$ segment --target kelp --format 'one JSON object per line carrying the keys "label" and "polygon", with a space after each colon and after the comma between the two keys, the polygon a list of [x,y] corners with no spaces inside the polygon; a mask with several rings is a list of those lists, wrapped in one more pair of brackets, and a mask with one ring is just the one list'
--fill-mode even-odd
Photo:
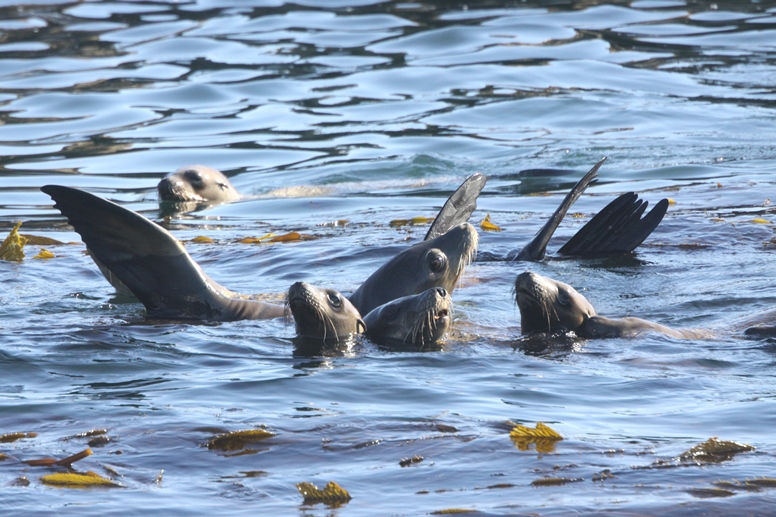
{"label": "kelp", "polygon": [[23,222],[18,222],[0,246],[0,260],[20,262],[24,259],[25,255],[23,248],[27,242],[26,238],[18,234],[18,230],[22,223]]}
{"label": "kelp", "polygon": [[56,257],[56,255],[48,250],[44,248],[42,248],[39,253],[34,256],[33,255],[33,259],[51,259]]}
{"label": "kelp", "polygon": [[315,504],[322,503],[332,507],[336,507],[349,502],[352,498],[348,492],[335,482],[331,481],[321,490],[313,484],[308,482],[303,482],[295,485],[304,498],[304,504]]}
{"label": "kelp", "polygon": [[208,441],[207,446],[210,449],[216,449],[224,451],[236,451],[244,448],[247,443],[255,442],[276,436],[275,433],[270,432],[263,429],[251,429],[247,430],[235,431],[219,435]]}
{"label": "kelp", "polygon": [[16,432],[14,433],[9,433],[0,435],[0,443],[11,443],[21,439],[28,438],[33,438],[38,436],[38,434],[33,432]]}
{"label": "kelp", "polygon": [[400,460],[399,464],[401,467],[405,467],[422,462],[424,460],[424,456],[416,455],[410,458],[405,458]]}
{"label": "kelp", "polygon": [[318,239],[314,235],[302,234],[298,232],[290,232],[285,234],[279,235],[271,232],[260,237],[245,237],[236,242],[244,244],[276,243],[313,240]]}
{"label": "kelp", "polygon": [[69,467],[74,463],[93,454],[90,448],[85,449],[85,450],[60,460],[52,458],[46,458],[34,460],[26,460],[22,462],[32,466],[64,466]]}
{"label": "kelp", "polygon": [[112,480],[101,476],[91,471],[84,473],[56,473],[42,476],[41,481],[45,484],[53,486],[76,488],[101,487],[119,487],[119,485]]}
{"label": "kelp", "polygon": [[543,478],[537,479],[531,482],[531,485],[536,487],[551,486],[557,486],[564,485],[570,483],[583,481],[583,478],[551,477],[547,477]]}
{"label": "kelp", "polygon": [[531,428],[517,424],[510,432],[510,437],[519,450],[524,451],[529,450],[530,445],[534,444],[538,453],[549,453],[554,451],[556,442],[564,439],[561,435],[551,428],[541,422],[537,422],[535,428]]}
{"label": "kelp", "polygon": [[480,227],[485,231],[492,231],[497,232],[503,230],[499,226],[491,222],[490,214],[488,213],[484,219],[480,224]]}
{"label": "kelp", "polygon": [[389,227],[396,227],[421,225],[426,224],[433,222],[434,218],[428,217],[419,216],[409,219],[396,219],[389,222]]}
{"label": "kelp", "polygon": [[712,483],[715,487],[722,489],[756,492],[760,491],[764,488],[776,488],[776,478],[770,478],[762,477],[760,478],[746,479],[742,481],[734,480],[727,481],[723,480]]}
{"label": "kelp", "polygon": [[756,450],[753,446],[732,441],[719,440],[715,437],[713,437],[693,447],[679,456],[679,459],[683,461],[691,461],[707,463],[717,463],[732,459],[736,454]]}

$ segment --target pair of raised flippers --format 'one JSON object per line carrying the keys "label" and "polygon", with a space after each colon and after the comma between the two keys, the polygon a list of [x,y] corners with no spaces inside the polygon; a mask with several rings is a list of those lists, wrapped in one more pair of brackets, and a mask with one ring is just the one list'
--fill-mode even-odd
{"label": "pair of raised flippers", "polygon": [[[321,340],[339,340],[364,331],[373,341],[400,342],[410,345],[423,346],[438,340],[448,328],[452,317],[450,296],[466,265],[476,253],[478,234],[467,221],[476,206],[476,200],[485,183],[485,176],[477,174],[466,180],[444,205],[423,241],[405,250],[377,270],[348,299],[332,289],[321,289],[298,282],[289,289],[286,305],[294,315],[298,335]],[[228,290],[214,281],[196,264],[183,247],[169,232],[142,216],[111,202],[73,188],[50,185],[42,187],[80,235],[106,276],[119,280],[144,304],[150,318],[221,321],[274,318],[286,315],[286,307]],[[647,205],[633,194],[626,194],[609,204],[575,235],[560,251],[567,254],[591,255],[630,252],[648,236],[665,214],[667,202],[661,201],[646,217],[640,218]],[[537,260],[543,257],[550,238],[568,209],[595,177],[603,159],[574,187],[553,216],[532,241],[515,256],[519,260]]]}

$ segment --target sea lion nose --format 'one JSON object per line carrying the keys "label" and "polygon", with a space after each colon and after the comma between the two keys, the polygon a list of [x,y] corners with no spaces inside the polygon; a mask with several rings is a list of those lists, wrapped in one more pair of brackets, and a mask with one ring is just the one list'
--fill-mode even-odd
{"label": "sea lion nose", "polygon": [[447,296],[447,291],[442,287],[436,287],[436,290],[439,295],[443,297],[443,298]]}

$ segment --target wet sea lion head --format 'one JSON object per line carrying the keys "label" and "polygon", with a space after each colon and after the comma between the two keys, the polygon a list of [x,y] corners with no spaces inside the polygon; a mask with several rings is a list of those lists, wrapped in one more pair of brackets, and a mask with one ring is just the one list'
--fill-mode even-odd
{"label": "wet sea lion head", "polygon": [[297,335],[301,337],[329,342],[338,342],[347,340],[356,334],[364,333],[366,326],[357,309],[342,295],[334,289],[320,288],[304,282],[296,282],[289,289],[286,302],[292,313],[295,321]]}
{"label": "wet sea lion head", "polygon": [[537,331],[548,332],[562,328],[573,331],[579,328],[590,318],[596,315],[596,311],[590,302],[570,285],[532,272],[524,272],[517,276],[514,287],[515,299],[521,313],[521,327],[524,334]]}
{"label": "wet sea lion head", "polygon": [[373,341],[379,344],[396,344],[403,346],[423,347],[434,344],[444,336],[450,327],[452,319],[452,300],[447,290],[442,287],[434,287],[419,294],[403,297],[384,304],[371,311],[364,319],[367,329],[366,335]]}
{"label": "wet sea lion head", "polygon": [[160,201],[183,202],[216,202],[221,203],[239,200],[239,194],[224,174],[215,169],[201,165],[190,165],[179,169],[163,178],[157,186]]}
{"label": "wet sea lion head", "polygon": [[435,287],[443,287],[449,294],[453,291],[465,268],[475,257],[478,243],[478,235],[476,230],[470,223],[462,223],[437,238],[422,241],[399,253],[376,271],[351,295],[350,300],[363,314],[367,314],[375,308],[397,298],[421,293]]}

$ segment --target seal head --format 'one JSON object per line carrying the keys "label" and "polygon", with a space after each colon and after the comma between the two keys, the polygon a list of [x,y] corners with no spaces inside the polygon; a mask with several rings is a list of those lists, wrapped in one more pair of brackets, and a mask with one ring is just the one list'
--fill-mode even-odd
{"label": "seal head", "polygon": [[355,307],[363,314],[367,314],[377,307],[395,299],[420,293],[435,287],[441,287],[451,294],[465,268],[475,257],[478,243],[478,235],[476,230],[470,223],[462,223],[438,237],[420,242],[403,251],[390,260],[371,275],[349,298]]}
{"label": "seal head", "polygon": [[434,287],[419,294],[403,297],[392,301],[378,307],[365,316],[364,321],[367,327],[366,336],[375,343],[390,346],[408,346],[422,349],[438,342],[448,332],[452,319],[452,299],[446,290],[442,287]]}
{"label": "seal head", "polygon": [[174,172],[167,175],[158,183],[157,188],[160,201],[179,202],[191,202],[202,203],[207,202],[224,203],[238,200],[241,196],[223,173],[215,169],[201,165],[189,165],[181,168]]}
{"label": "seal head", "polygon": [[540,332],[550,332],[563,328],[574,332],[589,320],[588,319],[596,315],[596,311],[590,302],[570,285],[540,275],[532,272],[524,272],[517,276],[514,288],[515,298],[521,314],[521,328],[523,333]]}
{"label": "seal head", "polygon": [[295,282],[288,290],[286,303],[293,315],[298,336],[330,343],[345,341],[366,330],[366,326],[357,309],[342,295],[334,289],[320,288],[304,282]]}

